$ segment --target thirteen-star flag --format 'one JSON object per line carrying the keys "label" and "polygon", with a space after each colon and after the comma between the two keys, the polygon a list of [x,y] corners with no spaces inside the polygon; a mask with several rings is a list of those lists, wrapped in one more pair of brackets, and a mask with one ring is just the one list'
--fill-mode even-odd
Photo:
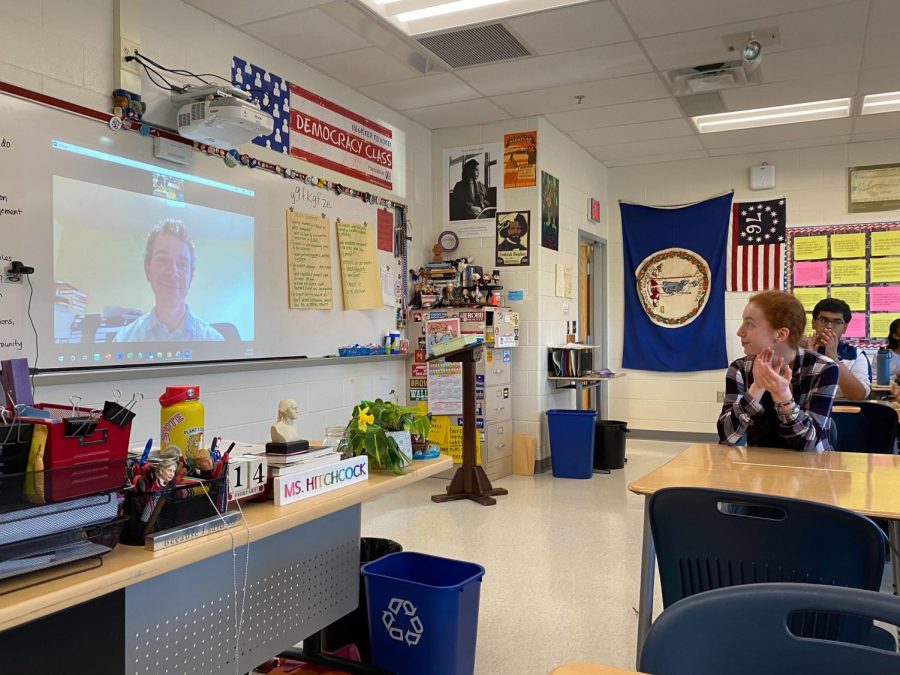
{"label": "thirteen-star flag", "polygon": [[728,270],[726,290],[739,292],[784,289],[786,217],[786,199],[781,199],[733,204],[733,215],[728,244]]}

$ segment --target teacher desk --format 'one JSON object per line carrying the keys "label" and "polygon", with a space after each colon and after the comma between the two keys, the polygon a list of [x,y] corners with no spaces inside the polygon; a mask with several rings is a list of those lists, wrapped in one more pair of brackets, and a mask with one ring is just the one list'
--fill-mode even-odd
{"label": "teacher desk", "polygon": [[[443,456],[433,460],[415,461],[402,477],[383,472],[370,473],[369,480],[278,508],[272,502],[243,504],[245,523],[155,552],[120,544],[103,558],[102,566],[58,579],[50,571],[0,582],[0,649],[3,675],[42,672],[80,672],[144,674],[178,673],[245,673],[358,607],[361,502],[452,468],[452,459]],[[23,581],[32,582],[51,579],[22,589]]]}

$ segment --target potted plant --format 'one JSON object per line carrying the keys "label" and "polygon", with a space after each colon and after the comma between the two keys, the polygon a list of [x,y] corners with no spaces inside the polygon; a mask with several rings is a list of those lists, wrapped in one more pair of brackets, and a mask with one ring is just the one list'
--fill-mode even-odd
{"label": "potted plant", "polygon": [[354,407],[351,419],[346,428],[342,442],[342,449],[346,448],[354,457],[366,453],[374,469],[388,469],[396,474],[403,474],[403,468],[411,463],[412,453],[412,435],[422,440],[427,439],[431,426],[431,422],[424,408],[401,406],[396,402],[396,393],[392,390],[389,394],[394,397],[394,401],[379,399],[372,401],[362,401]]}

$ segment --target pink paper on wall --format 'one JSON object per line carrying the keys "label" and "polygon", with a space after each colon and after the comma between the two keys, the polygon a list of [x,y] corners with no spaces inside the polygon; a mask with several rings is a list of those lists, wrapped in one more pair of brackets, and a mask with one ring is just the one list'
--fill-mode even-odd
{"label": "pink paper on wall", "polygon": [[827,281],[827,261],[817,261],[813,262],[796,262],[794,265],[794,277],[793,282],[795,286],[813,286],[826,285]]}
{"label": "pink paper on wall", "polygon": [[844,333],[843,337],[852,338],[859,338],[866,337],[866,317],[865,313],[851,313],[851,319]]}
{"label": "pink paper on wall", "polygon": [[900,311],[900,286],[874,286],[869,288],[869,297],[870,311]]}

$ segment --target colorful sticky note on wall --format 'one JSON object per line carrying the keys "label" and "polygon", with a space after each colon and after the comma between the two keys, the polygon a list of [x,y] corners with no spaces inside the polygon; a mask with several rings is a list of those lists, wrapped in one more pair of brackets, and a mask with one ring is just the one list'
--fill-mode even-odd
{"label": "colorful sticky note on wall", "polygon": [[831,258],[865,258],[865,232],[850,234],[839,234],[831,235],[830,239],[831,251]]}
{"label": "colorful sticky note on wall", "polygon": [[849,306],[851,310],[856,310],[865,311],[866,307],[866,286],[856,286],[838,287],[832,286],[831,291],[831,297],[845,301]]}
{"label": "colorful sticky note on wall", "polygon": [[879,287],[869,287],[869,296],[870,310],[874,312],[889,311],[900,311],[900,286],[883,286]]}
{"label": "colorful sticky note on wall", "polygon": [[870,261],[870,283],[900,281],[900,258],[872,258]]}
{"label": "colorful sticky note on wall", "polygon": [[793,241],[794,249],[794,260],[823,260],[827,258],[828,238],[825,234],[821,236],[802,236],[794,237]]}
{"label": "colorful sticky note on wall", "polygon": [[866,263],[865,259],[857,259],[853,260],[832,260],[830,264],[831,268],[831,284],[864,284],[866,281]]}
{"label": "colorful sticky note on wall", "polygon": [[818,301],[828,296],[827,288],[823,287],[811,287],[809,288],[796,288],[792,291],[795,296],[803,305],[807,311],[812,311]]}
{"label": "colorful sticky note on wall", "polygon": [[900,313],[870,313],[869,321],[870,325],[870,333],[869,337],[885,339],[889,332],[890,324],[896,319],[900,318]]}
{"label": "colorful sticky note on wall", "polygon": [[871,232],[871,243],[870,256],[893,256],[900,255],[900,231],[894,230],[889,231]]}
{"label": "colorful sticky note on wall", "polygon": [[798,262],[794,264],[793,279],[794,286],[818,286],[825,285],[827,281],[828,264],[825,260],[815,262]]}
{"label": "colorful sticky note on wall", "polygon": [[851,338],[859,338],[866,337],[866,317],[865,313],[851,313],[851,320],[844,333],[844,337]]}

